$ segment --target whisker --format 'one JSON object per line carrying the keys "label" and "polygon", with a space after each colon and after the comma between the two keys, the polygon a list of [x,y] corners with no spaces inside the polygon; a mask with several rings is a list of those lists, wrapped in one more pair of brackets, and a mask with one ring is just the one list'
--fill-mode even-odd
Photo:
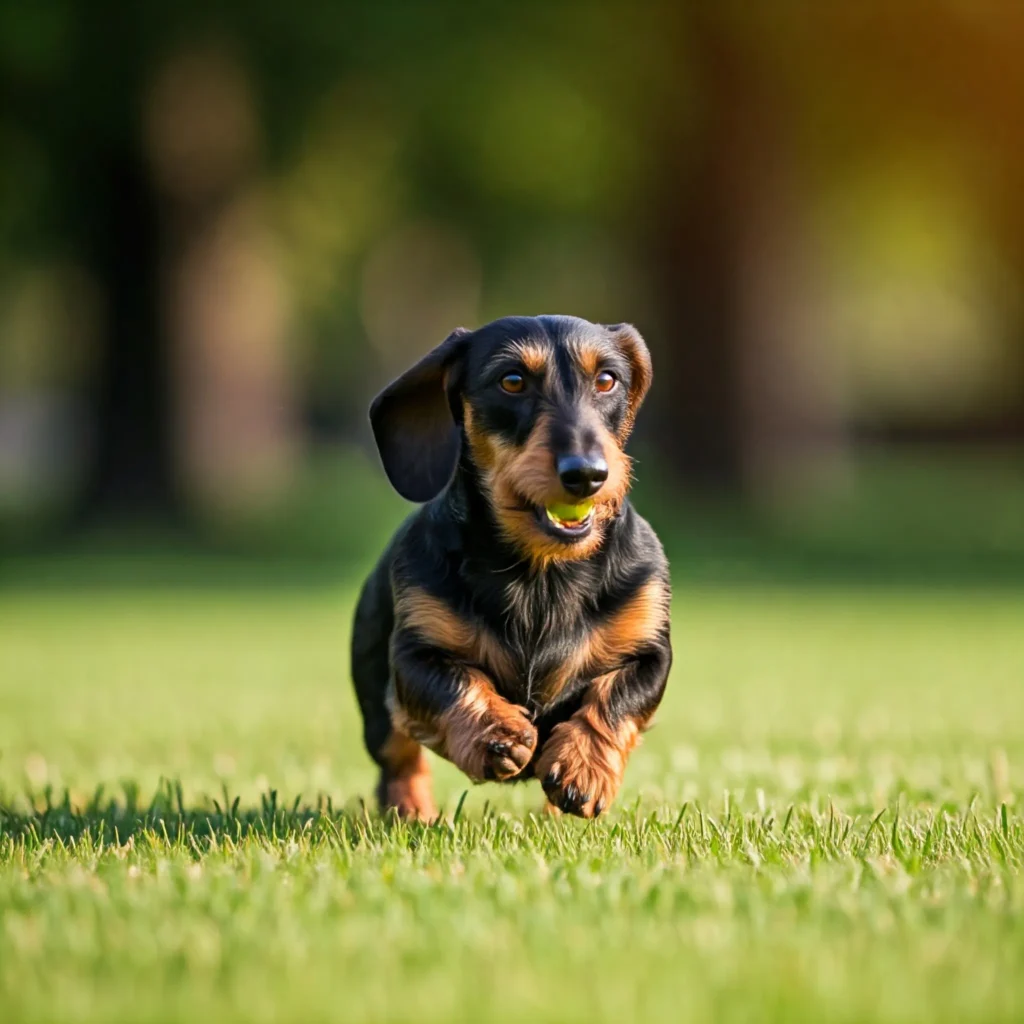
{"label": "whisker", "polygon": [[523,558],[517,561],[512,563],[508,566],[504,568],[492,570],[496,574],[509,572],[515,569],[523,563]]}

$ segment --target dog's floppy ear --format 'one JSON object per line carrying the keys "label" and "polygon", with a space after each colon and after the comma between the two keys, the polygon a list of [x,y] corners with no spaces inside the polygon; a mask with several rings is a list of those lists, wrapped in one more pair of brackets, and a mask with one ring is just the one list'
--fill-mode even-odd
{"label": "dog's floppy ear", "polygon": [[453,419],[449,391],[462,359],[470,331],[458,327],[439,345],[384,389],[373,401],[370,408],[370,420],[377,446],[388,478],[399,494],[410,501],[425,502],[435,497],[449,482],[458,461],[460,448],[460,433]]}
{"label": "dog's floppy ear", "polygon": [[624,439],[632,428],[637,413],[650,387],[653,375],[651,358],[647,346],[638,330],[629,323],[605,325],[616,344],[630,364],[630,382],[628,392],[628,411],[622,430]]}

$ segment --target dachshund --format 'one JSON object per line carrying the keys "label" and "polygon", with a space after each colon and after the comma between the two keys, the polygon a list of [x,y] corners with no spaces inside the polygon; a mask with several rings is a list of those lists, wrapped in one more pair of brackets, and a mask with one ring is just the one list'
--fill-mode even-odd
{"label": "dachshund", "polygon": [[620,788],[627,759],[662,699],[671,663],[668,563],[655,532],[628,502],[632,464],[623,449],[653,376],[647,345],[631,324],[600,325],[569,316],[505,317],[472,331],[460,327],[380,393],[369,408],[372,430],[387,477],[401,496],[421,506],[400,527],[361,590],[352,633],[352,671],[368,751],[380,769],[378,802],[407,820],[436,819],[425,747],[452,762],[473,781],[539,779],[553,808],[588,819],[606,811]]}

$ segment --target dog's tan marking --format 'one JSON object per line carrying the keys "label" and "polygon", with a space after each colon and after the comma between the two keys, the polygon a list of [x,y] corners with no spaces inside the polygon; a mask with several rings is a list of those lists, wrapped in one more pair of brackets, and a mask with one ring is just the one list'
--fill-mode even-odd
{"label": "dog's tan marking", "polygon": [[412,630],[425,642],[444,650],[465,663],[483,668],[494,678],[504,682],[514,682],[515,668],[513,660],[501,643],[485,626],[467,621],[453,611],[441,600],[417,587],[406,587],[399,591],[396,602],[396,621],[399,627]]}
{"label": "dog's tan marking", "polygon": [[537,733],[524,708],[510,703],[498,695],[488,680],[480,673],[471,671],[464,693],[452,708],[440,717],[439,724],[443,738],[440,753],[463,771],[471,780],[480,781],[489,778],[504,780],[519,774],[532,757],[537,741]]}
{"label": "dog's tan marking", "polygon": [[485,474],[494,469],[499,460],[507,457],[509,446],[501,439],[489,434],[477,425],[475,414],[470,404],[463,398],[463,428],[473,461],[477,468]]}
{"label": "dog's tan marking", "polygon": [[429,822],[437,819],[437,811],[433,801],[430,768],[422,747],[406,733],[393,728],[392,732],[379,755],[384,764],[378,791],[378,797],[382,812],[393,808],[403,819]]}
{"label": "dog's tan marking", "polygon": [[541,781],[553,777],[556,783],[548,789],[550,798],[555,799],[571,785],[585,798],[576,813],[585,818],[593,817],[609,807],[619,791],[629,756],[639,740],[641,729],[637,722],[628,719],[616,728],[611,727],[601,710],[602,702],[601,692],[607,693],[615,681],[611,679],[596,680],[597,687],[591,690],[583,707],[568,720],[556,726],[541,752],[536,767],[536,775]]}
{"label": "dog's tan marking", "polygon": [[613,336],[620,350],[626,357],[630,364],[630,380],[627,412],[619,433],[620,444],[624,444],[632,431],[639,408],[650,387],[653,377],[653,371],[650,357],[637,330],[628,324],[621,324]]}
{"label": "dog's tan marking", "polygon": [[631,482],[631,461],[621,448],[621,442],[600,423],[593,424],[609,468],[608,478],[594,497],[594,526],[589,536],[573,543],[567,543],[548,535],[536,520],[534,510],[556,503],[573,503],[573,497],[566,493],[559,479],[550,445],[550,419],[545,413],[540,415],[524,445],[518,448],[488,433],[479,427],[471,405],[463,401],[463,428],[473,461],[481,473],[483,487],[490,500],[500,527],[507,540],[540,570],[555,562],[587,559],[603,544],[606,524],[617,515],[628,493]]}
{"label": "dog's tan marking", "polygon": [[603,356],[600,348],[586,342],[587,341],[578,342],[574,347],[577,362],[584,374],[591,379],[595,378],[599,370]]}
{"label": "dog's tan marking", "polygon": [[660,578],[652,577],[639,587],[635,594],[614,614],[591,630],[577,646],[569,657],[543,680],[537,690],[544,702],[551,702],[572,680],[597,676],[591,687],[600,689],[599,680],[610,680],[621,663],[659,635],[668,618],[670,597],[667,585]]}
{"label": "dog's tan marking", "polygon": [[618,440],[603,425],[598,428],[600,444],[609,468],[609,475],[595,499],[599,516],[605,519],[612,518],[617,514],[628,494],[632,480],[632,461],[622,449]]}
{"label": "dog's tan marking", "polygon": [[[475,782],[489,779],[504,780],[517,774],[530,762],[537,743],[537,734],[525,708],[512,704],[499,695],[487,675],[479,669],[470,667],[461,671],[460,691],[455,701],[443,714],[426,716],[410,713],[393,691],[388,703],[393,729],[412,738],[453,763]],[[402,690],[399,677],[395,690]]]}
{"label": "dog's tan marking", "polygon": [[617,513],[628,487],[628,461],[618,448],[617,443],[605,432],[611,447],[609,481],[595,497],[595,525],[589,536],[574,543],[567,544],[546,534],[536,519],[534,510],[559,502],[572,502],[573,498],[565,492],[558,477],[550,444],[550,418],[542,413],[525,444],[518,450],[512,447],[492,448],[495,455],[484,481],[503,532],[508,540],[538,568],[543,568],[553,562],[586,559],[597,551],[604,539],[604,524]]}
{"label": "dog's tan marking", "polygon": [[532,374],[541,377],[545,375],[548,366],[549,350],[543,346],[531,341],[516,342],[512,347],[521,360],[525,369]]}
{"label": "dog's tan marking", "polygon": [[587,669],[592,672],[610,670],[625,658],[635,653],[646,643],[657,637],[666,624],[669,611],[669,595],[667,586],[660,578],[652,577],[642,584],[631,599],[605,622],[593,630],[588,639],[588,660]]}

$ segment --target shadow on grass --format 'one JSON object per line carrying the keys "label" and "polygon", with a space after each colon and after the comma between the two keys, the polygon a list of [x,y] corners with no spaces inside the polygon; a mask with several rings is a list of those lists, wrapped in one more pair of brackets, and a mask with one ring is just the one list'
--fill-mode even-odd
{"label": "shadow on grass", "polygon": [[[85,805],[74,802],[67,791],[56,797],[49,787],[40,793],[28,792],[17,799],[0,791],[0,845],[5,838],[35,849],[53,843],[78,849],[81,845],[131,847],[139,836],[151,837],[163,845],[203,852],[229,842],[236,844],[256,839],[274,842],[326,834],[333,840],[353,847],[388,834],[397,825],[407,831],[423,830],[429,826],[404,824],[393,814],[383,817],[361,800],[338,809],[329,795],[321,794],[313,805],[299,796],[288,805],[280,803],[276,789],[262,795],[259,806],[242,807],[240,797],[231,798],[225,790],[222,799],[210,798],[200,806],[187,806],[179,783],[166,781],[148,803],[140,804],[137,791],[130,783],[124,787],[124,799],[106,798],[102,786]],[[457,824],[463,806],[460,800],[450,824]],[[442,811],[439,828],[451,828]]]}
{"label": "shadow on grass", "polygon": [[326,850],[340,853],[346,862],[354,850],[377,856],[418,854],[428,861],[480,851],[486,856],[517,854],[573,860],[585,856],[665,857],[666,861],[741,865],[747,868],[773,864],[789,871],[796,863],[857,858],[873,871],[871,857],[887,857],[915,875],[925,866],[951,862],[971,870],[992,868],[1017,874],[1024,862],[1024,819],[1004,802],[982,809],[973,798],[968,805],[950,804],[909,809],[897,803],[879,810],[857,809],[854,814],[803,805],[716,817],[696,803],[641,811],[640,800],[611,821],[587,822],[529,814],[519,822],[485,808],[482,816],[461,821],[465,792],[450,819],[443,813],[435,824],[409,823],[371,813],[367,807],[335,809],[329,797],[321,797],[314,807],[296,798],[290,806],[279,805],[276,790],[262,796],[259,807],[241,808],[239,799],[209,802],[209,806],[185,807],[180,785],[166,782],[147,806],[140,806],[129,784],[123,802],[97,794],[85,807],[76,807],[67,793],[56,803],[48,792],[12,801],[0,792],[0,864],[13,860],[27,867],[54,858],[93,864],[99,856],[146,860],[174,857],[195,861],[222,851],[230,855],[269,852],[285,860]]}

